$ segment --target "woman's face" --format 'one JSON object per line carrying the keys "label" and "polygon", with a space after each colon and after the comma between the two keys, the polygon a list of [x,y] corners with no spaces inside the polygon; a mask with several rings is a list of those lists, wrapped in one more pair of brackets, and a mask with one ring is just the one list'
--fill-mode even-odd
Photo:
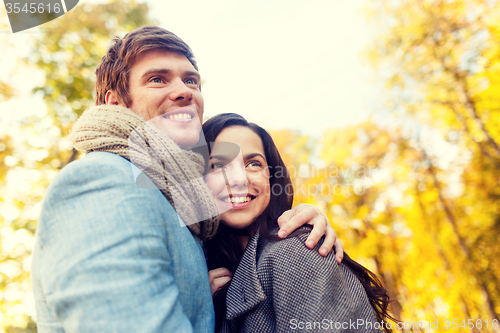
{"label": "woman's face", "polygon": [[[221,131],[217,137],[211,151],[209,166],[211,170],[205,177],[205,181],[211,191],[218,206],[222,222],[231,228],[240,229],[248,227],[263,212],[270,202],[269,170],[265,156],[262,141],[258,135],[249,128],[242,126],[230,126]],[[236,156],[234,146],[239,146],[241,152]]]}

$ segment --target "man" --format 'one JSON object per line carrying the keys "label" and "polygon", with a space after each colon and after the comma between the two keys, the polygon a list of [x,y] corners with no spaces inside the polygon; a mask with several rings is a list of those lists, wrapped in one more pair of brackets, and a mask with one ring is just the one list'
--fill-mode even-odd
{"label": "man", "polygon": [[[181,154],[180,146],[186,150],[199,145],[204,103],[200,90],[200,76],[191,49],[174,34],[158,27],[143,27],[115,40],[97,69],[96,106],[83,114],[73,130],[72,137],[76,148],[89,154],[83,159],[73,162],[62,170],[47,189],[39,222],[32,268],[32,278],[35,297],[39,332],[212,332],[214,328],[213,306],[205,260],[199,240],[211,237],[217,229],[217,219],[205,194],[208,190],[195,170],[198,166],[195,154]],[[300,206],[284,214],[280,219],[282,227],[280,236],[284,236],[307,221],[315,226],[307,245],[312,248],[325,232],[326,236],[320,251],[324,255],[330,251],[336,239],[324,216],[309,206]],[[224,272],[218,271],[211,277],[213,289],[224,282]],[[342,248],[337,242],[336,248],[341,260]],[[179,224],[179,217],[188,225],[189,229]],[[192,212],[202,207],[202,213]],[[164,139],[160,132],[169,134]],[[147,177],[139,177],[143,172]]]}

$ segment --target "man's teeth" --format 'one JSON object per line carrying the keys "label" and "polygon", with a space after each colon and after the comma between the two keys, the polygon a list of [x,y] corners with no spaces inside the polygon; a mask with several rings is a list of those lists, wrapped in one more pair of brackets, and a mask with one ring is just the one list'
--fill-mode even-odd
{"label": "man's teeth", "polygon": [[170,115],[166,118],[169,119],[190,119],[192,118],[191,114],[185,113],[180,113],[178,114]]}
{"label": "man's teeth", "polygon": [[251,200],[251,197],[249,196],[245,196],[247,197],[229,197],[224,200],[227,203],[238,203],[247,202]]}

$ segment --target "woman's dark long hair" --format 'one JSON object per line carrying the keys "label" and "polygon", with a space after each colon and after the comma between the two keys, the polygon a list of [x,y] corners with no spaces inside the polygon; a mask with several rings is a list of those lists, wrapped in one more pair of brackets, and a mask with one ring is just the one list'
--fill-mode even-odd
{"label": "woman's dark long hair", "polygon": [[[265,155],[270,172],[269,180],[271,189],[276,186],[283,190],[280,195],[271,195],[269,204],[263,212],[250,227],[243,231],[230,228],[221,223],[215,237],[204,243],[207,252],[209,269],[224,267],[234,274],[245,250],[237,237],[243,232],[250,236],[255,230],[259,229],[260,235],[266,238],[280,240],[276,235],[272,235],[270,231],[278,226],[277,221],[283,212],[291,208],[293,200],[293,187],[285,165],[271,136],[262,128],[254,123],[250,123],[240,115],[233,113],[225,113],[213,117],[203,124],[203,131],[207,143],[215,142],[215,140],[222,130],[231,126],[241,126],[249,128],[259,136],[262,141]],[[362,284],[374,309],[379,322],[388,319],[398,321],[388,314],[388,304],[391,302],[386,290],[376,275],[350,258],[345,252],[343,262],[356,275]],[[216,329],[219,329],[226,314],[226,296],[230,283],[229,281],[215,293],[213,297],[216,320]],[[302,229],[292,233],[287,237],[294,237],[309,231]],[[387,332],[392,331],[383,325]]]}

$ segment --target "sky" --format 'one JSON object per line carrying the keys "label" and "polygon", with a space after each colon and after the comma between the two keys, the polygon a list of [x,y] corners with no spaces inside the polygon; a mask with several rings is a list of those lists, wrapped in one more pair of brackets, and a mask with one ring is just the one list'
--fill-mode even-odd
{"label": "sky", "polygon": [[[177,34],[191,46],[197,59],[202,77],[205,81],[203,88],[206,114],[210,116],[223,112],[236,112],[266,128],[290,128],[299,129],[306,133],[321,133],[326,127],[341,127],[364,120],[373,111],[369,104],[376,96],[375,89],[370,82],[373,72],[361,55],[370,37],[364,14],[361,10],[364,1],[281,1],[266,1],[176,2],[152,1],[148,3],[165,28]],[[180,15],[167,15],[173,11]]]}
{"label": "sky", "polygon": [[[292,1],[288,0],[221,1],[168,1],[152,0],[147,2],[151,10],[152,17],[159,21],[161,26],[175,33],[190,45],[196,57],[204,84],[202,88],[205,104],[205,116],[211,116],[224,112],[236,112],[267,129],[278,129],[287,128],[299,130],[303,133],[318,136],[327,128],[344,126],[365,120],[373,112],[379,90],[373,82],[374,72],[362,55],[372,37],[362,9],[366,0],[341,1],[337,0]],[[5,76],[9,68],[7,60],[26,53],[23,40],[31,33],[36,33],[37,27],[23,34],[19,33],[9,37],[17,43],[15,50],[1,56],[0,77]],[[87,2],[97,3],[98,1],[79,1],[79,6]],[[29,84],[23,81],[23,87],[27,89]],[[4,117],[3,126],[7,125]]]}

